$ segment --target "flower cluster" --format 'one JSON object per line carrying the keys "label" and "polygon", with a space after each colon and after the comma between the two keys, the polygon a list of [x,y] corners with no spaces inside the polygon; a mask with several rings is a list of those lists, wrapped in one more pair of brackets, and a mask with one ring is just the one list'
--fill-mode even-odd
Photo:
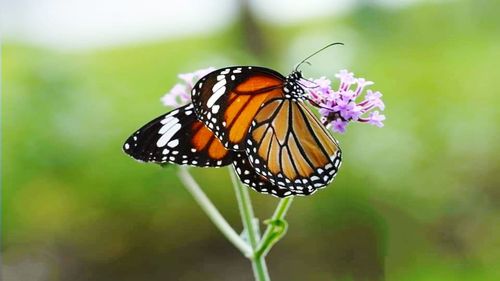
{"label": "flower cluster", "polygon": [[196,82],[204,76],[216,69],[212,67],[210,67],[205,69],[201,69],[191,73],[179,74],[178,76],[184,83],[178,83],[168,92],[161,98],[162,103],[166,106],[173,107],[178,107],[187,104],[191,99],[191,92]]}
{"label": "flower cluster", "polygon": [[309,98],[314,106],[319,107],[319,111],[322,117],[322,122],[335,132],[344,133],[349,122],[354,121],[371,124],[382,128],[385,116],[375,109],[384,110],[385,105],[381,99],[382,94],[377,91],[367,90],[362,101],[358,102],[355,100],[363,94],[365,87],[375,84],[362,78],[356,78],[353,73],[346,70],[341,70],[338,74],[334,75],[341,81],[337,90],[332,89],[330,80],[324,77],[308,80],[308,91]]}

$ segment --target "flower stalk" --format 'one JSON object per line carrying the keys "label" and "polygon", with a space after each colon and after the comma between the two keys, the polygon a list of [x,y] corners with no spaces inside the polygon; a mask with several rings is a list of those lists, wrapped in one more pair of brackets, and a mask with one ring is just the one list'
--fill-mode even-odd
{"label": "flower stalk", "polygon": [[253,255],[253,250],[235,231],[224,218],[206,195],[202,190],[197,183],[193,178],[189,172],[187,166],[181,166],[178,173],[179,177],[188,191],[189,191],[195,200],[200,206],[214,224],[221,232],[244,256],[249,257]]}
{"label": "flower stalk", "polygon": [[256,220],[253,210],[248,189],[240,184],[233,170],[230,169],[230,173],[231,179],[236,195],[243,226],[249,244],[253,252],[252,256],[249,257],[252,262],[252,266],[254,274],[256,280],[261,281],[268,281],[270,279],[264,257],[254,255],[260,239],[258,229],[258,224],[254,223]]}
{"label": "flower stalk", "polygon": [[286,197],[288,198],[281,199],[271,219],[270,219],[265,222],[268,226],[261,239],[260,243],[255,251],[254,256],[260,256],[265,257],[273,246],[285,235],[288,228],[288,223],[284,219],[287,212],[293,200],[293,197]]}
{"label": "flower stalk", "polygon": [[[265,258],[273,246],[285,235],[287,228],[287,224],[284,218],[293,199],[293,197],[281,199],[272,217],[266,221],[267,227],[261,238],[259,230],[258,219],[255,217],[248,189],[239,182],[233,170],[230,169],[230,173],[231,179],[236,195],[241,218],[244,229],[241,236],[233,229],[220,213],[190,174],[187,167],[181,166],[178,173],[179,177],[186,188],[214,224],[225,237],[246,257],[252,262],[252,267],[256,281],[270,281],[270,279]],[[246,237],[243,240],[242,236]]]}

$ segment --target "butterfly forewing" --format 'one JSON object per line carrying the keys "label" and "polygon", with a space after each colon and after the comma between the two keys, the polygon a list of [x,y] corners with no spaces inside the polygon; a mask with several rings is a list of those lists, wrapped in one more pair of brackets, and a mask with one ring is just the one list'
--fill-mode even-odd
{"label": "butterfly forewing", "polygon": [[270,180],[275,186],[288,188],[293,194],[302,195],[307,195],[312,193],[317,189],[325,186],[332,181],[337,172],[341,162],[341,152],[337,143],[329,134],[321,123],[309,110],[302,101],[294,101],[287,99],[278,98],[269,101],[262,107],[256,116],[249,133],[247,142],[246,151],[256,171]]}
{"label": "butterfly forewing", "polygon": [[274,70],[260,67],[242,66],[240,67],[230,67],[217,70],[200,79],[194,87],[192,91],[192,99],[197,116],[222,142],[226,148],[234,150],[242,150],[246,140],[248,131],[257,112],[263,103],[270,99],[283,96],[282,89],[286,78]]}
{"label": "butterfly forewing", "polygon": [[232,154],[225,148],[217,137],[201,122],[197,120],[193,105],[188,104],[159,117],[153,120],[141,128],[129,137],[123,146],[123,150],[133,158],[140,161],[158,163],[167,163],[184,164],[205,167],[217,167],[231,164],[233,160]]}

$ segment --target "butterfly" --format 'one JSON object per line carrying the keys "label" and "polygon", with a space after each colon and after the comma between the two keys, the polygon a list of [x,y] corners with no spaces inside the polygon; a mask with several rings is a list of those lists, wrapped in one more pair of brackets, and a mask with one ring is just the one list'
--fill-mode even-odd
{"label": "butterfly", "polygon": [[267,68],[251,66],[236,66],[217,70],[200,79],[193,89],[191,95],[197,117],[201,121],[212,131],[226,149],[245,152],[256,172],[265,177],[277,187],[285,187],[294,194],[309,194],[331,182],[335,176],[341,164],[341,151],[337,141],[328,133],[323,125],[306,105],[307,95],[301,83],[302,75],[300,71],[295,71],[286,77],[275,71]]}
{"label": "butterfly", "polygon": [[282,197],[293,195],[308,195],[329,184],[335,177],[340,167],[342,154],[338,143],[309,109],[306,104],[307,96],[298,66],[320,51],[334,44],[330,44],[302,61],[291,74],[285,77],[278,72],[268,68],[253,66],[241,66],[227,67],[213,71],[200,79],[194,86],[191,93],[192,104],[177,109],[150,122],[129,138],[124,146],[124,151],[136,159],[149,162],[185,164],[216,167],[232,164],[243,183],[260,192]]}

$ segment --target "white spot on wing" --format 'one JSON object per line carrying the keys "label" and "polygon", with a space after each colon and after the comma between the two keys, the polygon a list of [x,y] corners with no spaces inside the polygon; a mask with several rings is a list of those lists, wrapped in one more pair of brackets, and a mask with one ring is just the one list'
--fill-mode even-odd
{"label": "white spot on wing", "polygon": [[170,127],[177,123],[178,121],[178,119],[174,117],[167,117],[160,122],[163,124],[164,124],[160,129],[158,133],[161,134],[163,134],[170,129]]}
{"label": "white spot on wing", "polygon": [[167,130],[160,138],[157,142],[157,146],[160,147],[162,147],[166,145],[177,131],[181,128],[181,124],[177,123],[176,123]]}
{"label": "white spot on wing", "polygon": [[168,143],[167,145],[172,148],[176,147],[179,143],[179,141],[180,140],[177,139],[173,140],[169,142]]}
{"label": "white spot on wing", "polygon": [[224,79],[219,81],[213,86],[212,91],[215,92],[220,89],[220,88],[226,84],[226,80]]}
{"label": "white spot on wing", "polygon": [[[213,95],[211,95],[207,102],[207,106],[210,107],[212,107],[219,98],[225,93],[227,87],[223,86],[217,90]],[[224,79],[223,81],[225,81]]]}

